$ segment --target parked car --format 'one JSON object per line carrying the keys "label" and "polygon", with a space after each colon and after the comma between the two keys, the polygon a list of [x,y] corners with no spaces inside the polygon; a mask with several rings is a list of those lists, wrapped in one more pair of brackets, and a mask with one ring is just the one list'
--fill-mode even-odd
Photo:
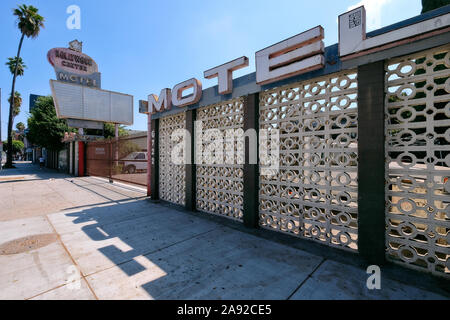
{"label": "parked car", "polygon": [[4,151],[0,151],[2,153],[1,156],[1,166],[4,166],[7,160],[7,156],[5,152]]}
{"label": "parked car", "polygon": [[133,174],[140,171],[146,171],[147,169],[147,152],[133,152],[131,153],[125,157],[120,160],[123,165],[123,172],[126,173]]}

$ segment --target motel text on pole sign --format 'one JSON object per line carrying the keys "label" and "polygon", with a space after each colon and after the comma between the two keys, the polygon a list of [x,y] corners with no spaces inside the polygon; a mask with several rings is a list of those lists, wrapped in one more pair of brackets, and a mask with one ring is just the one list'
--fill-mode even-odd
{"label": "motel text on pole sign", "polygon": [[[325,67],[324,46],[324,29],[320,26],[311,29],[256,52],[256,85],[265,85]],[[342,60],[349,59],[359,54],[365,54],[380,51],[401,40],[406,42],[410,38],[419,37],[428,32],[444,32],[450,27],[450,14],[445,14],[415,23],[368,38],[366,34],[366,14],[364,6],[345,12],[338,17],[339,28],[339,55]],[[173,90],[166,88],[161,90],[159,97],[154,94],[150,94],[147,101],[139,100],[139,112],[147,114],[152,114],[169,110],[172,106],[183,107],[197,103],[202,97],[202,85],[200,80],[193,78],[174,86]],[[203,72],[206,79],[218,78],[218,93],[222,95],[229,94],[233,91],[232,76],[232,71],[249,66],[248,58],[244,56]],[[193,93],[185,96],[182,92],[193,87]]]}
{"label": "motel text on pole sign", "polygon": [[56,48],[49,50],[47,56],[48,60],[55,70],[57,81],[50,79],[50,85],[58,118],[67,119],[69,124],[87,128],[103,128],[102,122],[110,122],[118,124],[133,125],[133,96],[127,94],[109,91],[101,89],[101,73],[99,73],[97,63],[90,57],[82,52],[82,42],[75,40],[69,43],[70,48]]}

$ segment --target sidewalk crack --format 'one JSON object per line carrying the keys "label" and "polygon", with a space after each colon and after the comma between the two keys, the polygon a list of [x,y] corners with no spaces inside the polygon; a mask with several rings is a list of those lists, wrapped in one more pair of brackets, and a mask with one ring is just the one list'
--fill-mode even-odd
{"label": "sidewalk crack", "polygon": [[307,280],[311,278],[311,277],[320,267],[320,266],[328,259],[324,258],[322,260],[314,269],[299,285],[288,297],[286,300],[290,300],[293,295],[300,289]]}

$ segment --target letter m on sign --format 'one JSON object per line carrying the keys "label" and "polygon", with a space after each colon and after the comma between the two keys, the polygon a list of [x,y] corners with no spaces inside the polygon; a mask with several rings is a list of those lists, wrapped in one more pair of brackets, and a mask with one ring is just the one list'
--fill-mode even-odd
{"label": "letter m on sign", "polygon": [[256,82],[261,85],[270,83],[324,67],[324,44],[322,40],[324,37],[324,29],[320,26],[316,27],[264,49],[256,52]]}
{"label": "letter m on sign", "polygon": [[162,89],[159,97],[153,94],[149,95],[148,98],[148,108],[149,108],[148,112],[152,114],[166,110],[170,110],[171,108],[172,103],[171,96],[171,90],[167,88],[163,89]]}

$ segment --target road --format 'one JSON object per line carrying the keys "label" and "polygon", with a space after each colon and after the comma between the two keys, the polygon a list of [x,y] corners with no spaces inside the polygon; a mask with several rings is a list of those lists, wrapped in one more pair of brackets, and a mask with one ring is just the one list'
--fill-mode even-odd
{"label": "road", "polygon": [[[92,177],[76,178],[49,170],[39,168],[29,163],[17,163],[17,169],[3,170],[0,175],[0,299],[448,299],[450,295],[444,289],[430,286],[430,281],[409,281],[412,277],[421,278],[414,272],[410,278],[396,279],[397,275],[409,274],[403,269],[392,267],[382,268],[382,290],[369,290],[366,286],[366,266],[352,255],[348,255],[332,249],[333,254],[321,254],[320,246],[307,241],[291,238],[287,241],[265,236],[268,231],[248,231],[241,226],[207,214],[183,212],[167,204],[152,203],[145,196],[145,190]],[[303,249],[289,243],[300,243]]]}

